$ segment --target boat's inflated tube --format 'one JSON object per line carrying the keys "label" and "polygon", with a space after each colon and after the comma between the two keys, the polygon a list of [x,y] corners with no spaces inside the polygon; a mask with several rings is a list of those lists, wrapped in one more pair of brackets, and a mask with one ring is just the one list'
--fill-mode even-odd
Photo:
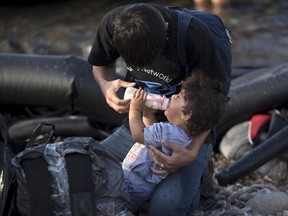
{"label": "boat's inflated tube", "polygon": [[230,92],[229,91],[230,99],[227,114],[221,125],[217,128],[219,133],[223,135],[226,131],[234,125],[241,122],[249,119],[252,114],[259,113],[264,113],[274,108],[282,106],[287,105],[288,101],[288,64],[282,64],[275,66],[266,68],[253,71],[237,78],[232,80]]}
{"label": "boat's inflated tube", "polygon": [[[91,125],[88,118],[84,116],[62,116],[58,117],[38,118],[32,119],[19,121],[15,123],[8,128],[10,137],[14,139],[20,139],[24,140],[28,139],[31,135],[33,130],[42,122],[48,122],[51,124],[55,125],[54,135],[57,136],[67,137],[72,136],[86,136],[93,137],[101,139],[107,138],[110,134],[105,128],[101,128],[100,124],[98,128],[94,125]],[[40,132],[45,133],[49,132],[49,128],[45,128]]]}
{"label": "boat's inflated tube", "polygon": [[43,55],[13,54],[2,53],[0,56],[0,102],[7,104],[16,104],[38,106],[45,106],[57,108],[65,108],[78,111],[83,115],[92,116],[100,122],[112,125],[120,125],[124,116],[117,113],[111,108],[107,104],[100,89],[93,78],[92,67],[87,61],[79,57],[73,56]]}

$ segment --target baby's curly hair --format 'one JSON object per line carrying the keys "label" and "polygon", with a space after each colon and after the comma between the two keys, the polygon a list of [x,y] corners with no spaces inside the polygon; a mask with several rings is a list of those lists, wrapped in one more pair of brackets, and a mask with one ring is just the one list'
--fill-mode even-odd
{"label": "baby's curly hair", "polygon": [[198,70],[199,71],[193,71],[191,76],[184,81],[182,85],[182,89],[184,92],[184,96],[185,104],[183,112],[184,114],[188,115],[192,113],[192,116],[187,123],[187,127],[191,133],[190,135],[194,136],[214,127],[223,119],[226,113],[228,104],[229,98],[224,92],[222,88],[222,84],[218,80],[210,78],[208,75]]}

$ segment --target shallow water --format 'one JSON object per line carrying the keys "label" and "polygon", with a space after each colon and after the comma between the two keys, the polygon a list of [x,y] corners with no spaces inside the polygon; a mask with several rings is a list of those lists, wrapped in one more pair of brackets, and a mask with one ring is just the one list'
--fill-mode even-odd
{"label": "shallow water", "polygon": [[[49,3],[39,4],[0,6],[0,52],[44,54],[78,55],[86,58],[89,52],[98,23],[103,14],[118,5],[133,2],[131,1],[115,1],[109,0],[105,1],[87,0],[83,1],[71,0],[67,1],[53,1]],[[224,21],[226,25],[232,32],[234,41],[232,45],[233,67],[252,67],[272,65],[287,62],[288,50],[288,2],[285,0],[231,0],[230,5],[223,8],[211,7],[200,8],[193,4],[193,1],[183,0],[163,1],[150,1],[165,5],[173,5],[184,6],[201,10],[211,11],[219,15]]]}

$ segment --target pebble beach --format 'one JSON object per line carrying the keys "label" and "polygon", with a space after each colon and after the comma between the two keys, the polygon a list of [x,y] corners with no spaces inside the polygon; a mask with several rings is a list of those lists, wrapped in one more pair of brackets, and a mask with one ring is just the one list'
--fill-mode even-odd
{"label": "pebble beach", "polygon": [[[72,1],[55,1],[22,6],[8,5],[0,7],[0,53],[13,53],[59,55],[75,55],[87,58],[97,28],[97,24],[104,13],[114,7],[132,1],[94,1],[90,0],[80,1],[70,0]],[[288,22],[288,5],[286,0],[275,1],[271,0],[263,1],[242,1],[245,3],[236,3],[225,9],[216,11],[225,21],[233,33],[234,41],[232,45],[233,61],[233,67],[254,67],[275,65],[287,62],[288,41],[287,36]],[[213,199],[203,199],[200,207],[194,215],[199,216],[288,216],[288,163],[275,159],[273,167],[281,166],[285,172],[280,176],[270,176],[256,170],[241,178],[233,184],[225,186],[220,186],[215,177],[215,195]],[[213,156],[215,173],[219,173],[235,162],[235,160],[228,159],[220,153],[216,151]],[[170,5],[194,7],[191,1],[167,1]],[[166,1],[158,1],[163,5]]]}

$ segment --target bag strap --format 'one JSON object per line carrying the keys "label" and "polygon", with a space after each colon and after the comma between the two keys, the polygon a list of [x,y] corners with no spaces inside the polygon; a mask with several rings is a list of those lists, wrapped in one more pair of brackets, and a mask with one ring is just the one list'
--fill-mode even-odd
{"label": "bag strap", "polygon": [[186,33],[190,22],[193,16],[185,14],[186,13],[181,10],[177,10],[178,14],[177,29],[177,46],[178,54],[180,58],[180,63],[183,70],[185,70],[186,74],[187,78],[188,76],[188,69],[186,53],[185,44]]}
{"label": "bag strap", "polygon": [[50,126],[51,128],[48,135],[46,139],[47,140],[42,143],[45,144],[46,144],[52,141],[53,136],[55,131],[55,125],[48,122],[40,122],[37,126],[32,133],[26,146],[27,147],[31,147],[29,146],[35,145],[36,139],[40,134],[42,131],[43,133],[43,127],[46,126]]}
{"label": "bag strap", "polygon": [[73,153],[65,155],[66,168],[68,177],[69,187],[70,201],[72,216],[84,215],[87,216],[92,216],[96,215],[96,210],[95,212],[94,206],[95,206],[93,197],[94,191],[93,179],[92,174],[92,159],[87,155],[76,153]]}
{"label": "bag strap", "polygon": [[[27,191],[29,195],[31,211],[31,216],[51,216],[53,211],[50,197],[52,192],[51,187],[50,177],[48,169],[46,160],[40,156],[36,158],[31,158],[23,160],[22,165],[25,175],[27,187]],[[36,139],[40,134],[40,132],[43,132],[43,126],[50,126],[51,128],[48,135],[46,139],[45,144],[51,142],[55,129],[55,125],[51,124],[47,122],[40,122],[37,126],[32,133],[27,143],[26,148],[36,144]]]}
{"label": "bag strap", "polygon": [[39,158],[35,158],[27,159],[23,160],[23,167],[27,184],[27,189],[29,196],[30,200],[31,212],[31,216],[49,216],[53,215],[52,212],[52,208],[50,196],[51,194],[50,179],[48,171],[47,162],[41,157],[37,157]]}

